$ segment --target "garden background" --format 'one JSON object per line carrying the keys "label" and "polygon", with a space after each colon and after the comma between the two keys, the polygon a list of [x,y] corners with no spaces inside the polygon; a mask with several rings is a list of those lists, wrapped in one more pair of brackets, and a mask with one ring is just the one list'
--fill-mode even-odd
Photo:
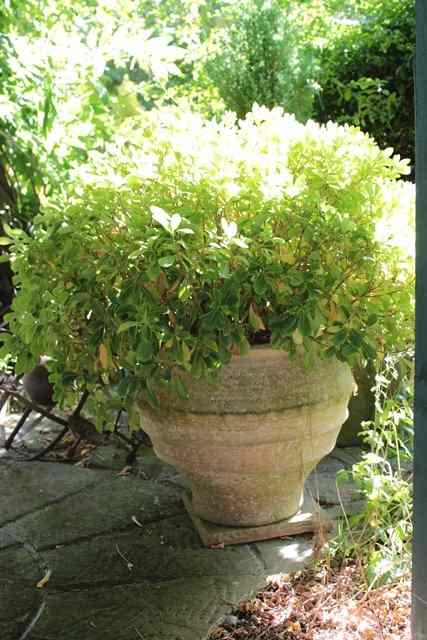
{"label": "garden background", "polygon": [[[413,75],[415,28],[415,12],[411,0],[245,0],[241,2],[200,0],[140,0],[15,1],[7,0],[0,10],[0,198],[1,246],[0,297],[4,326],[7,330],[7,314],[20,283],[13,279],[9,251],[12,241],[19,242],[21,230],[33,236],[39,214],[47,210],[61,211],[86,183],[88,175],[103,170],[103,158],[111,156],[119,143],[125,149],[136,123],[152,123],[158,113],[168,111],[175,117],[190,111],[206,118],[222,119],[229,111],[241,119],[256,106],[269,108],[280,107],[302,123],[331,121],[354,126],[369,134],[387,154],[409,159],[408,188],[400,196],[407,199],[414,179],[414,140]],[[366,500],[362,512],[343,523],[329,549],[332,558],[356,561],[362,569],[358,575],[369,591],[388,581],[402,580],[408,575],[411,537],[412,383],[412,277],[408,277],[401,315],[397,314],[393,353],[363,354],[374,370],[376,417],[365,426],[366,454],[350,473]],[[34,363],[24,351],[16,359],[9,356],[6,332],[2,364],[4,371],[26,372]],[[413,256],[411,220],[399,219],[394,221],[409,256]],[[34,295],[30,280],[19,299]],[[251,321],[260,328],[257,315]]]}

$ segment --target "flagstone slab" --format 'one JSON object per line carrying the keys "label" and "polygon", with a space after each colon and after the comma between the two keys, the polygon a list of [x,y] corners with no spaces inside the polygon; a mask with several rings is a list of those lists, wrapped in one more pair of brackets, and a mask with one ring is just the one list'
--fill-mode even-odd
{"label": "flagstone slab", "polygon": [[[136,481],[131,476],[120,477],[107,475],[101,483],[65,497],[60,502],[56,501],[38,510],[23,516],[17,520],[4,526],[0,531],[0,548],[5,545],[2,537],[7,535],[20,541],[29,539],[37,549],[52,547],[110,532],[134,528],[133,517],[142,522],[151,522],[182,513],[184,509],[179,492],[149,481]],[[87,472],[75,469],[76,474]]]}
{"label": "flagstone slab", "polygon": [[43,577],[43,569],[34,555],[29,549],[20,544],[19,547],[0,553],[0,638],[7,640],[17,640],[30,620],[33,612],[37,611],[43,599],[43,594],[36,587],[37,582]]}
{"label": "flagstone slab", "polygon": [[0,525],[11,521],[79,492],[83,489],[94,485],[103,480],[104,476],[101,472],[94,469],[83,469],[78,474],[73,466],[65,464],[55,464],[43,462],[22,462],[0,456]]}
{"label": "flagstone slab", "polygon": [[253,580],[242,577],[232,585],[227,581],[221,581],[206,577],[154,583],[148,582],[123,586],[112,586],[50,595],[45,613],[37,626],[37,634],[47,640],[107,640],[128,640],[142,636],[146,640],[187,640],[204,637],[220,609],[220,602],[249,591]]}
{"label": "flagstone slab", "polygon": [[[34,621],[28,640],[162,640],[203,640],[217,621],[237,603],[262,587],[269,575],[296,571],[311,561],[313,543],[312,536],[303,536],[211,549],[204,547],[185,510],[181,497],[185,481],[175,470],[159,461],[149,448],[142,449],[134,474],[119,475],[118,458],[110,446],[88,462],[90,467],[35,462],[21,463],[0,459],[0,479],[2,486],[0,499],[0,640],[18,640]],[[322,481],[332,482],[338,464],[342,466],[344,462],[334,460],[320,471]],[[40,579],[47,575],[50,579],[40,588]]]}
{"label": "flagstone slab", "polygon": [[232,577],[238,575],[264,575],[264,566],[247,544],[223,549],[204,549],[188,517],[184,515],[169,518],[140,527],[135,525],[131,531],[123,533],[115,533],[44,551],[43,556],[53,572],[49,587],[57,589],[66,589],[81,585],[101,586],[105,583],[124,584],[134,581],[159,581],[183,578],[204,577]]}

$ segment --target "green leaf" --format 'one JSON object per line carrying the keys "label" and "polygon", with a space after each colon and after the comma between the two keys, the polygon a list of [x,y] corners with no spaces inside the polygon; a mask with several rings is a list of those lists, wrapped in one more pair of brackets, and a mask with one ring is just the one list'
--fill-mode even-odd
{"label": "green leaf", "polygon": [[153,355],[154,351],[152,341],[144,337],[141,337],[138,343],[137,349],[136,353],[139,360],[143,362],[150,361]]}
{"label": "green leaf", "polygon": [[12,237],[10,238],[24,237],[26,236],[25,232],[21,229],[17,228],[13,228],[6,222],[3,223],[3,228],[8,237]]}
{"label": "green leaf", "polygon": [[191,369],[192,376],[193,375],[197,377],[201,377],[206,373],[206,369],[207,369],[205,361],[200,355],[196,354],[196,355],[193,359]]}
{"label": "green leaf", "polygon": [[378,319],[378,318],[377,314],[370,314],[368,317],[367,321],[367,325],[370,326],[371,326],[377,323]]}
{"label": "green leaf", "polygon": [[269,321],[269,325],[273,329],[277,330],[281,334],[290,336],[296,327],[297,325],[297,318],[294,316],[289,316],[285,318],[278,316],[280,317],[276,317]]}
{"label": "green leaf", "polygon": [[250,351],[250,344],[247,339],[243,336],[238,344],[240,355],[243,356],[248,355]]}
{"label": "green leaf", "polygon": [[153,264],[148,266],[146,270],[146,274],[150,281],[156,281],[160,275],[161,272],[159,267],[157,264]]}
{"label": "green leaf", "polygon": [[172,379],[172,384],[174,389],[177,393],[183,400],[188,399],[188,392],[187,388],[185,384],[179,376],[177,376]]}
{"label": "green leaf", "polygon": [[370,360],[374,360],[377,354],[377,348],[376,348],[371,344],[369,342],[365,340],[362,347],[363,354],[366,358]]}
{"label": "green leaf", "polygon": [[134,189],[140,188],[142,184],[142,180],[140,176],[131,174],[127,176],[126,181],[129,186],[130,187]]}
{"label": "green leaf", "polygon": [[168,268],[174,265],[177,258],[173,255],[169,255],[164,257],[163,257],[158,260],[158,264],[163,268]]}
{"label": "green leaf", "polygon": [[149,404],[154,408],[157,409],[161,406],[160,405],[157,395],[152,387],[148,379],[146,382],[146,387],[144,391]]}
{"label": "green leaf", "polygon": [[302,285],[304,281],[304,275],[298,271],[292,271],[289,275],[289,281],[294,287],[298,287]]}
{"label": "green leaf", "polygon": [[360,333],[353,329],[349,332],[348,338],[352,344],[356,347],[360,347],[363,343],[363,337]]}
{"label": "green leaf", "polygon": [[307,337],[312,336],[313,332],[312,319],[309,313],[304,311],[301,316],[298,322],[298,327],[302,336]]}
{"label": "green leaf", "polygon": [[117,334],[120,334],[128,330],[133,327],[138,326],[139,323],[134,321],[128,321],[123,323],[118,327],[117,332]]}
{"label": "green leaf", "polygon": [[180,344],[183,362],[184,364],[188,364],[190,362],[191,358],[191,351],[186,342],[181,342],[181,344]]}
{"label": "green leaf", "polygon": [[0,237],[0,245],[3,246],[11,245],[14,242],[13,239],[3,236],[4,237]]}
{"label": "green leaf", "polygon": [[264,278],[265,277],[259,276],[255,281],[253,287],[254,285],[254,290],[257,295],[262,296],[266,291],[268,287],[267,283]]}
{"label": "green leaf", "polygon": [[181,286],[178,293],[178,299],[182,301],[188,300],[190,297],[192,292],[192,288],[190,284],[187,283],[182,285]]}
{"label": "green leaf", "polygon": [[343,344],[344,344],[347,339],[347,333],[346,329],[341,329],[335,333],[334,336],[333,341],[334,345],[339,346]]}
{"label": "green leaf", "polygon": [[336,476],[336,480],[337,484],[343,484],[350,481],[350,473],[347,469],[341,469],[337,472]]}

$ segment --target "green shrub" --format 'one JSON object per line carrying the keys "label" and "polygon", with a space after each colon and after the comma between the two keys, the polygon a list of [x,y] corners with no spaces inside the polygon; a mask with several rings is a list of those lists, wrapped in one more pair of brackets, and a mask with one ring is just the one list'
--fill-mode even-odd
{"label": "green shrub", "polygon": [[367,583],[372,587],[396,578],[410,570],[412,530],[412,473],[413,451],[413,388],[411,354],[399,354],[385,359],[376,377],[376,416],[373,422],[366,423],[364,435],[369,449],[349,474],[344,472],[338,477],[347,481],[350,475],[358,488],[364,501],[364,506],[360,512],[342,521],[336,537],[331,546],[333,553],[340,558],[356,557],[364,568]]}
{"label": "green shrub", "polygon": [[190,113],[177,115],[173,110],[151,113],[120,131],[108,155],[94,157],[93,173],[89,172],[66,207],[48,209],[37,219],[32,238],[18,230],[10,230],[16,282],[20,289],[8,318],[12,332],[3,350],[17,356],[17,372],[28,371],[42,354],[51,358],[49,365],[58,400],[66,404],[77,390],[88,387],[99,408],[103,403],[102,385],[114,386],[122,402],[132,404],[135,394],[142,389],[155,404],[155,387],[161,379],[183,394],[180,372],[185,370],[196,376],[210,376],[235,353],[244,353],[252,342],[270,340],[273,346],[293,354],[302,348],[308,366],[313,356],[336,357],[351,364],[374,355],[378,349],[392,349],[409,337],[412,298],[410,260],[389,238],[395,216],[399,215],[399,232],[411,211],[410,185],[397,180],[408,165],[379,150],[373,140],[355,128],[300,123],[280,110],[255,109],[238,126],[230,116],[217,123]]}
{"label": "green shrub", "polygon": [[415,8],[412,0],[362,1],[353,12],[353,21],[344,28],[333,30],[334,38],[329,38],[320,59],[321,72],[318,80],[321,88],[315,99],[315,117],[322,122],[330,120],[357,125],[374,137],[382,148],[391,147],[403,157],[410,158],[413,165],[415,158],[414,120],[414,79],[413,70],[415,39]]}
{"label": "green shrub", "polygon": [[299,120],[304,121],[311,115],[314,90],[312,81],[313,71],[313,58],[311,49],[306,42],[304,47],[299,46],[301,30],[287,12],[281,7],[279,2],[267,2],[263,0],[247,0],[235,4],[224,25],[219,29],[213,53],[206,63],[207,75],[218,90],[226,108],[243,117],[250,111],[254,103],[268,107],[282,106],[287,112],[295,114]]}
{"label": "green shrub", "polygon": [[77,0],[71,3],[63,0],[10,0],[0,6],[0,220],[29,229],[43,199],[65,196],[73,167],[85,162],[92,148],[102,149],[124,117],[138,112],[137,88],[129,82],[118,88],[113,80],[114,71],[123,78],[125,71],[137,67],[149,74],[152,84],[164,84],[169,76],[179,72],[175,62],[183,57],[185,51],[171,45],[169,37],[152,38],[143,18],[135,12],[135,3],[130,0],[112,3],[107,0]]}
{"label": "green shrub", "polygon": [[[136,85],[129,81],[128,72],[136,68],[148,78],[138,91],[164,95],[167,78],[180,72],[174,62],[185,55],[185,50],[170,45],[170,37],[153,38],[146,29],[144,18],[137,14],[134,1],[124,0],[119,2],[78,0],[72,3],[62,0],[8,0],[0,5],[0,235],[3,223],[30,230],[42,200],[65,198],[73,168],[86,161],[91,149],[102,149],[123,119],[140,111]],[[8,265],[0,266],[0,308],[8,307],[13,294]]]}

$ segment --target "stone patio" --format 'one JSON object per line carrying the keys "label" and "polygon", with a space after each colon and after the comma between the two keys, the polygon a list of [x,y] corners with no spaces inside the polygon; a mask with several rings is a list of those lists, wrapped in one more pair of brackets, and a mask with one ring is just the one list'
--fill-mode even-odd
{"label": "stone patio", "polygon": [[[126,451],[109,443],[95,450],[87,466],[47,462],[23,462],[0,451],[0,639],[5,640],[175,640],[202,640],[232,606],[261,587],[269,575],[297,570],[309,563],[312,556],[313,537],[308,535],[211,549],[203,547],[180,499],[186,482],[175,470],[160,462],[149,446],[142,449],[132,472],[124,474]],[[341,510],[334,481],[338,469],[351,465],[359,454],[359,449],[337,450],[320,464],[308,483],[310,491],[333,517]],[[357,492],[348,485],[341,492],[341,499],[349,510],[357,507]]]}

